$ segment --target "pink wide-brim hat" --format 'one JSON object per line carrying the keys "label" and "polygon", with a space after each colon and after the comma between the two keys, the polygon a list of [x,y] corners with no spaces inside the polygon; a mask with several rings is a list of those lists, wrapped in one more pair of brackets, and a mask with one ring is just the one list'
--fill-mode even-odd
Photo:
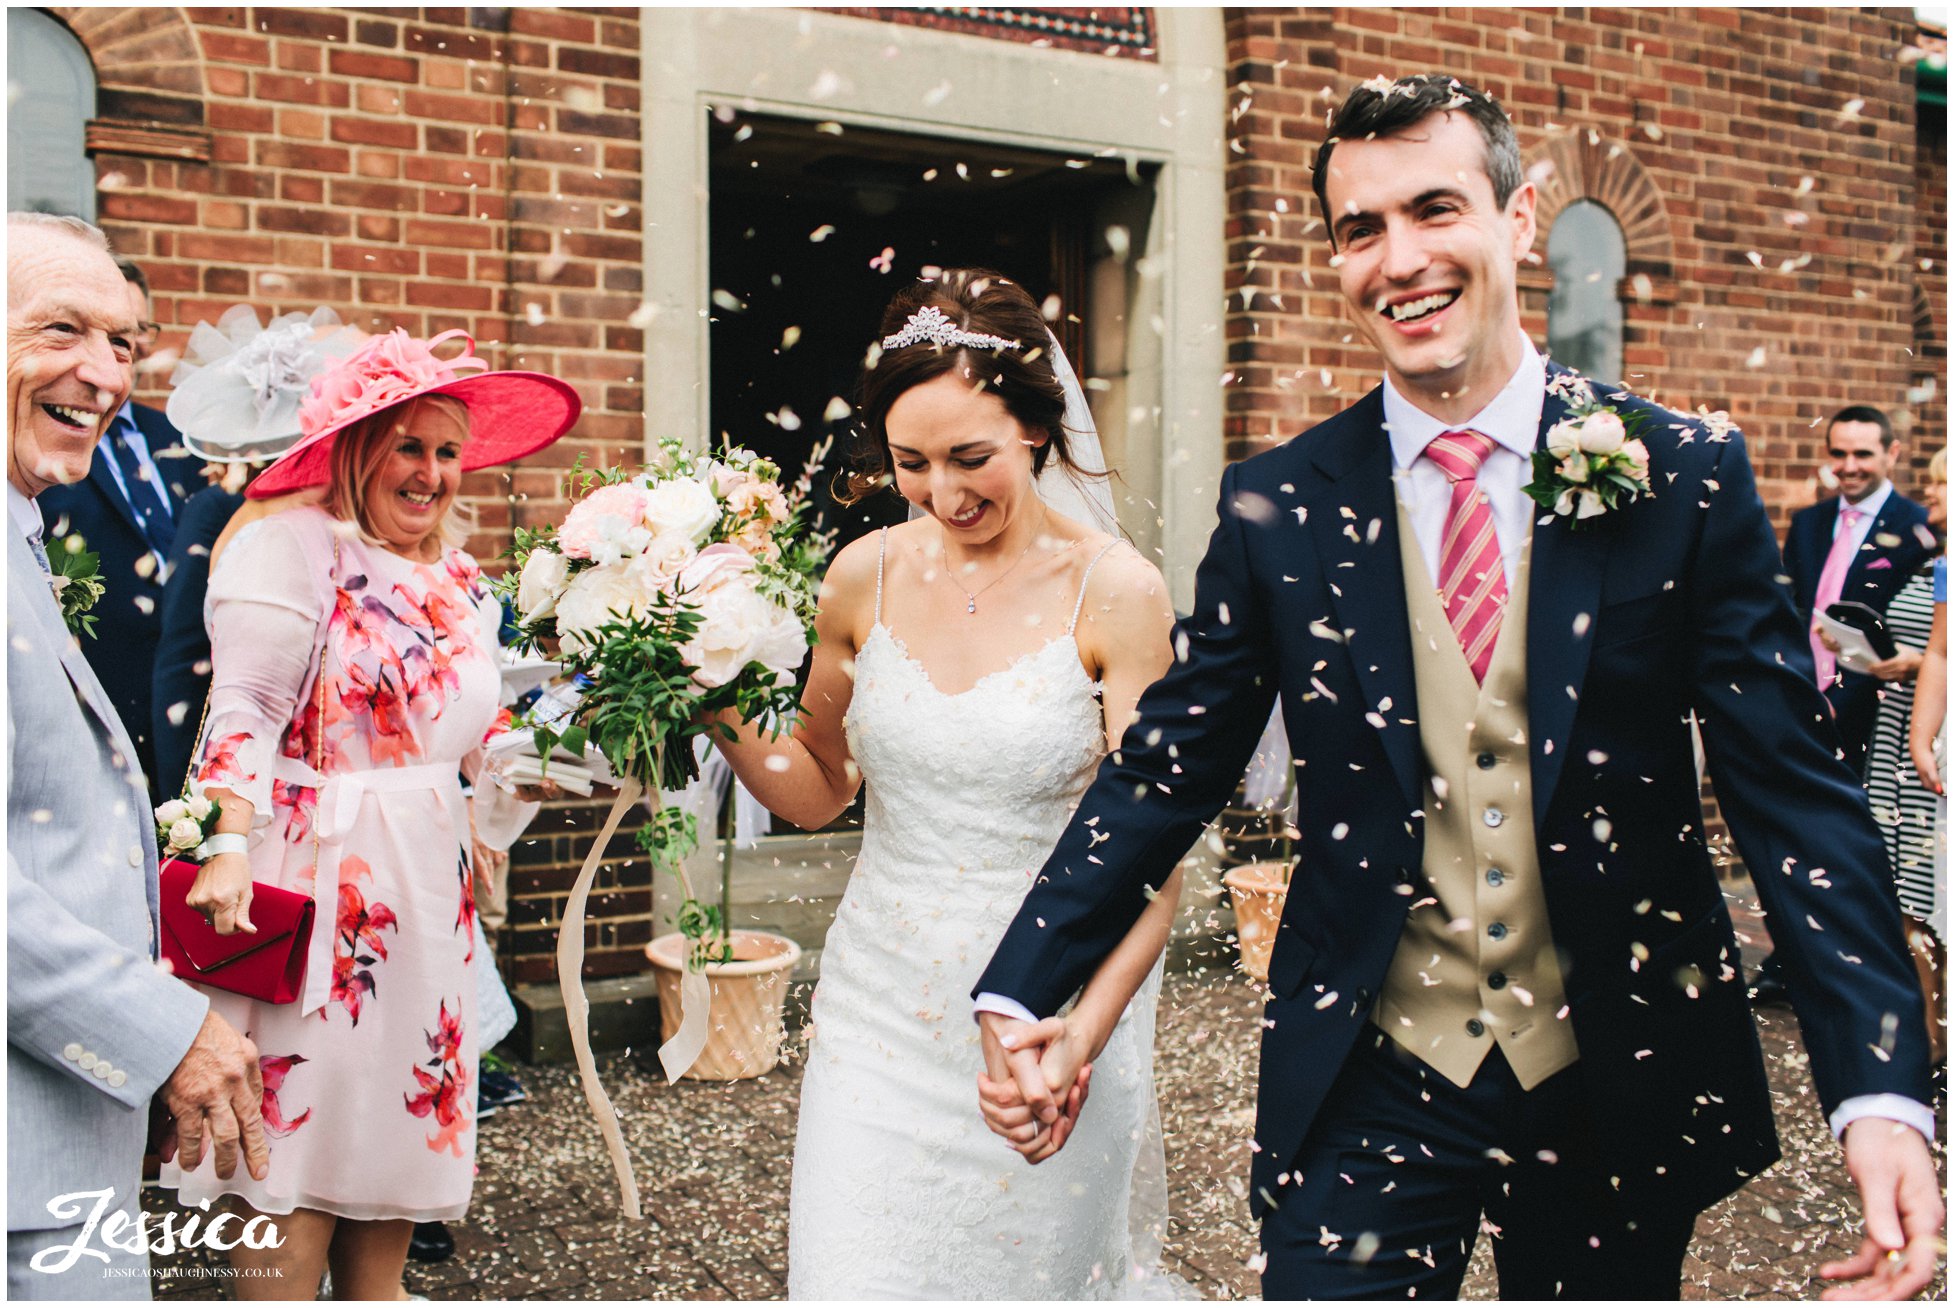
{"label": "pink wide-brim hat", "polygon": [[[315,378],[299,414],[301,438],[248,486],[246,496],[257,500],[328,483],[333,442],[339,432],[362,419],[427,395],[449,395],[468,408],[470,431],[461,451],[463,472],[513,462],[550,445],[570,430],[583,406],[573,387],[558,378],[531,371],[460,371],[487,368],[473,353],[474,343],[464,331],[450,330],[423,342],[397,329],[367,342],[361,349]],[[453,337],[466,342],[462,355],[450,360],[436,359],[433,350]]]}

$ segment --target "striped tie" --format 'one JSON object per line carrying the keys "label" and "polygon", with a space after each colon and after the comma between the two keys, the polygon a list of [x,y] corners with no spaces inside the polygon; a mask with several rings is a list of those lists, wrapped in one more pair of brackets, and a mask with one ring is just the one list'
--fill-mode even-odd
{"label": "striped tie", "polygon": [[1451,483],[1451,495],[1439,557],[1439,595],[1476,681],[1483,683],[1496,642],[1507,595],[1502,556],[1490,508],[1476,485],[1476,474],[1494,447],[1493,439],[1473,431],[1453,431],[1432,439],[1423,454],[1442,470]]}

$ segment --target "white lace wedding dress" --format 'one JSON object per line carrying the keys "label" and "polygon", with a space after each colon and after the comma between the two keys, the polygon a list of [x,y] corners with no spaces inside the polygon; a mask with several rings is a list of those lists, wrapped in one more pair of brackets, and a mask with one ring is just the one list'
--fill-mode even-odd
{"label": "white lace wedding dress", "polygon": [[882,621],[879,567],[874,627],[859,652],[847,736],[868,788],[862,849],[822,955],[795,1148],[789,1236],[789,1293],[792,1298],[1097,1299],[1159,1293],[1158,1240],[1165,1223],[1164,1176],[1151,1065],[1157,968],[1095,1062],[1090,1096],[1077,1131],[1058,1155],[1033,1168],[982,1123],[975,1084],[984,1064],[969,992],[1106,751],[1098,687],[1083,671],[1072,629],[955,695],[942,693]]}

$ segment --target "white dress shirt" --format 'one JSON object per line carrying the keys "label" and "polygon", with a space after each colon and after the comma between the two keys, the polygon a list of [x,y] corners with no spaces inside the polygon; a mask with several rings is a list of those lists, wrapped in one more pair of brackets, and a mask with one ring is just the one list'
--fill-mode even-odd
{"label": "white dress shirt", "polygon": [[44,521],[39,507],[34,500],[24,494],[8,479],[7,484],[7,497],[9,517],[16,530],[30,543],[40,541],[44,530]]}
{"label": "white dress shirt", "polygon": [[1845,511],[1848,507],[1860,515],[1853,527],[1852,549],[1848,557],[1856,557],[1871,532],[1873,523],[1893,492],[1893,484],[1889,481],[1882,481],[1879,488],[1855,503],[1841,497],[1833,527],[1833,543],[1836,544],[1844,525]]}
{"label": "white dress shirt", "polygon": [[[113,421],[134,455],[142,477],[150,482],[162,504],[165,518],[173,518],[174,509],[158,466],[148,445],[146,436],[133,414],[134,402],[127,400]],[[111,477],[126,503],[133,505],[128,486],[118,463],[112,455],[103,451],[103,459]]]}
{"label": "white dress shirt", "polygon": [[1434,586],[1439,573],[1439,555],[1451,497],[1450,481],[1438,464],[1421,456],[1431,441],[1446,432],[1472,430],[1491,438],[1496,445],[1483,462],[1475,481],[1487,498],[1510,588],[1528,532],[1533,503],[1522,490],[1531,479],[1531,456],[1537,442],[1545,395],[1546,365],[1532,343],[1522,336],[1523,355],[1511,378],[1483,408],[1464,422],[1446,423],[1426,413],[1402,395],[1386,375],[1383,384],[1384,421],[1392,449],[1394,482]]}

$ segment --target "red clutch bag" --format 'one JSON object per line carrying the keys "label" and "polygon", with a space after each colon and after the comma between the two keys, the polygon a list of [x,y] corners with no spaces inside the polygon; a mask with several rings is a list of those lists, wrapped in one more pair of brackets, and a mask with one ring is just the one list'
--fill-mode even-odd
{"label": "red clutch bag", "polygon": [[177,977],[272,1004],[296,1002],[302,992],[316,907],[312,897],[262,884],[254,885],[250,914],[258,932],[222,935],[185,902],[198,870],[197,864],[172,858],[160,872],[161,951]]}

